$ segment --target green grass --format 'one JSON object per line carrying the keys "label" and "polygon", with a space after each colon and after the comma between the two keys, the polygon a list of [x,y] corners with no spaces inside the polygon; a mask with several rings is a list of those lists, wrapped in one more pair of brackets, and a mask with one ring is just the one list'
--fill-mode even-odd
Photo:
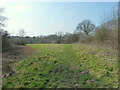
{"label": "green grass", "polygon": [[118,86],[118,69],[117,56],[107,55],[107,51],[102,49],[99,49],[85,45],[71,44],[28,44],[28,46],[29,46],[36,49],[36,51],[31,58],[26,59],[21,61],[14,64],[14,67],[17,72],[18,73],[13,76],[11,76],[3,79],[3,87],[6,88],[67,88],[71,87],[86,88],[117,88]]}

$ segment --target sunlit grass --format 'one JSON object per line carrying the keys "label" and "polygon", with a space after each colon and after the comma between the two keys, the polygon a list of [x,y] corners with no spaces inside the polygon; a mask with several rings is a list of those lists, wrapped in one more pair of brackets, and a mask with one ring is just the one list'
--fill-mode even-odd
{"label": "sunlit grass", "polygon": [[103,49],[99,49],[91,47],[86,45],[68,44],[28,44],[28,45],[36,50],[36,52],[32,57],[25,60],[23,60],[15,64],[15,68],[17,72],[18,73],[13,76],[11,76],[7,78],[3,79],[3,87],[14,88],[25,88],[23,87],[32,88],[61,88],[70,87],[89,88],[94,88],[109,87],[114,88],[118,87],[118,68],[117,57],[113,56],[107,56],[105,50]]}

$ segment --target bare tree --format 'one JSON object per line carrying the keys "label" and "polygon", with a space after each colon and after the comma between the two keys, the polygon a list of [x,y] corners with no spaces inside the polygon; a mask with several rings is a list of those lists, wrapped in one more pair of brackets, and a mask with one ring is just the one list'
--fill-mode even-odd
{"label": "bare tree", "polygon": [[60,31],[55,34],[60,37],[61,37],[65,34],[61,31]]}
{"label": "bare tree", "polygon": [[8,50],[11,46],[11,44],[10,37],[8,33],[5,29],[6,25],[5,23],[8,18],[7,18],[2,14],[5,12],[5,8],[0,8],[0,47],[2,44],[2,51]]}
{"label": "bare tree", "polygon": [[95,25],[90,22],[92,21],[88,20],[84,20],[80,23],[79,23],[76,29],[77,30],[83,33],[85,33],[86,36],[90,34],[89,33],[93,31],[95,29]]}
{"label": "bare tree", "polygon": [[25,37],[24,39],[26,32],[25,34],[25,30],[24,29],[20,29],[19,31],[19,35],[21,39],[21,45],[25,45]]}
{"label": "bare tree", "polygon": [[19,31],[19,35],[20,37],[24,37],[26,34],[24,29],[20,29]]}
{"label": "bare tree", "polygon": [[1,14],[5,13],[4,12],[5,10],[5,8],[0,8],[0,32],[3,32],[4,28],[5,26],[6,28],[5,21],[9,18],[7,18]]}
{"label": "bare tree", "polygon": [[102,20],[100,24],[102,24],[100,25],[105,27],[110,31],[118,28],[118,18],[119,12],[118,8],[113,8],[110,13],[104,13],[104,14],[101,18]]}

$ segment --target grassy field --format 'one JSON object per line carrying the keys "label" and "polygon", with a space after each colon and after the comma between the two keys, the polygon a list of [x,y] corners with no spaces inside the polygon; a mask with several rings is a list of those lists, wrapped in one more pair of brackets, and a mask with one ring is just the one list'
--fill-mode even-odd
{"label": "grassy field", "polygon": [[35,49],[36,51],[34,52],[32,57],[26,59],[21,61],[14,64],[14,68],[17,73],[14,75],[3,79],[3,87],[6,88],[68,88],[72,87],[83,88],[117,88],[118,86],[118,69],[117,56],[113,55],[110,55],[108,51],[103,49],[100,49],[85,45],[73,44],[28,44],[30,47]]}

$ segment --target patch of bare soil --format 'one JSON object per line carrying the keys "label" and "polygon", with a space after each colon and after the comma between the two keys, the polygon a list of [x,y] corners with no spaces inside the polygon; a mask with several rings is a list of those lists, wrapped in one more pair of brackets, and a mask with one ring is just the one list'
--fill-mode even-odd
{"label": "patch of bare soil", "polygon": [[17,62],[22,60],[30,56],[31,56],[34,51],[34,49],[29,47],[30,46],[16,46],[11,50],[7,51],[2,54],[2,76],[5,77],[11,76],[16,72],[12,69],[12,65]]}

